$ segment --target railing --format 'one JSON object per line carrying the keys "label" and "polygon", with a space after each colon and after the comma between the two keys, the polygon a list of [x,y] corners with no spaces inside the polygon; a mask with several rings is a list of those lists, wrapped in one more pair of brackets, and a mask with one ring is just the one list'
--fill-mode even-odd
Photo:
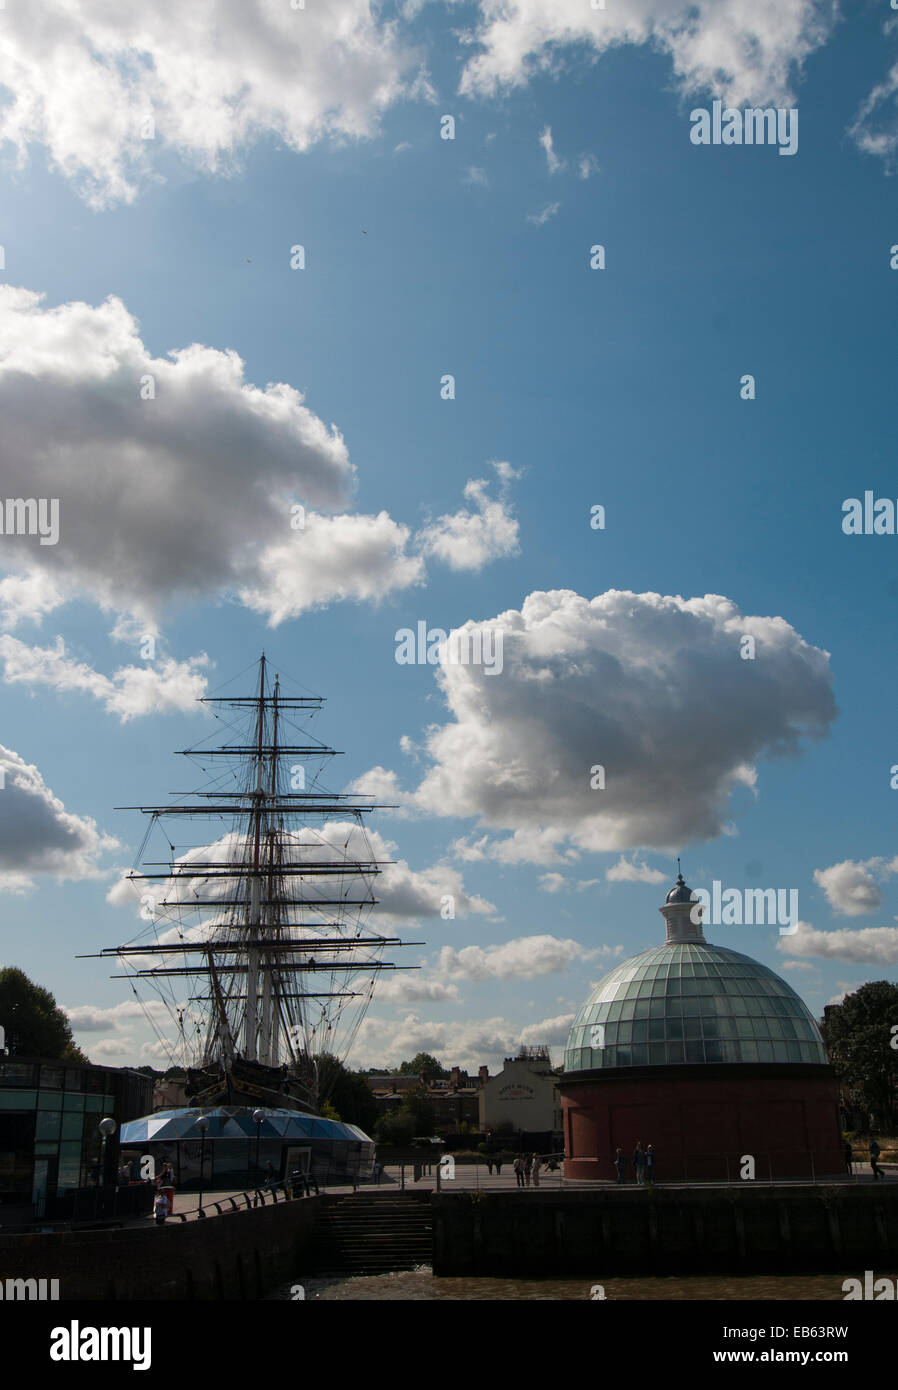
{"label": "railing", "polygon": [[680,1185],[691,1186],[730,1185],[812,1184],[854,1183],[875,1180],[868,1155],[854,1152],[850,1172],[846,1157],[834,1157],[832,1150],[824,1155],[814,1151],[796,1149],[791,1151],[743,1153],[736,1151],[656,1155],[654,1167],[643,1166],[638,1173],[630,1152],[622,1155],[622,1173],[617,1175],[615,1156],[611,1154],[574,1156],[573,1162],[588,1166],[591,1171],[568,1181],[599,1182],[615,1185]]}

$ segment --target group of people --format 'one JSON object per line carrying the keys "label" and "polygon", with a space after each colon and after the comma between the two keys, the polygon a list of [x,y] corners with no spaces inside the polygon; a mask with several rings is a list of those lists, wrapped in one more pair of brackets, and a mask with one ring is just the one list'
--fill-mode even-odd
{"label": "group of people", "polygon": [[[655,1153],[652,1143],[643,1149],[641,1140],[637,1140],[631,1160],[635,1173],[637,1185],[644,1185],[646,1181],[653,1183],[655,1179]],[[617,1183],[621,1184],[626,1181],[625,1174],[626,1161],[621,1148],[617,1147],[614,1163],[617,1173]]]}
{"label": "group of people", "polygon": [[[537,1153],[530,1154],[518,1154],[513,1163],[513,1169],[515,1173],[517,1187],[538,1187],[540,1170],[543,1166],[543,1160]],[[497,1173],[500,1167],[497,1163]]]}

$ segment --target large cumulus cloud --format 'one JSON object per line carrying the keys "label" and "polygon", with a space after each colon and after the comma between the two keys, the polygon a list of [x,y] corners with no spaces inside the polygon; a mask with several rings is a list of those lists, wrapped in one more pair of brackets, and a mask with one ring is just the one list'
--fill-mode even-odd
{"label": "large cumulus cloud", "polygon": [[243,148],[264,136],[273,136],[295,151],[325,137],[360,138],[374,134],[382,112],[407,91],[428,89],[418,78],[416,53],[398,37],[396,23],[384,22],[372,0],[311,0],[302,7],[283,0],[157,0],[145,5],[111,4],[106,0],[43,0],[37,4],[14,2],[5,7],[0,34],[0,85],[8,88],[12,98],[0,106],[0,140],[9,142],[23,164],[33,143],[45,145],[53,165],[73,181],[92,207],[133,200],[146,177],[160,177],[156,152],[167,149],[208,174],[233,170]]}
{"label": "large cumulus cloud", "polygon": [[480,0],[478,21],[466,37],[476,50],[463,69],[462,92],[488,95],[500,89],[522,85],[537,73],[554,70],[575,48],[592,58],[623,44],[652,45],[669,54],[678,83],[685,92],[711,90],[730,104],[756,101],[792,105],[795,74],[809,54],[827,39],[835,21],[835,5],[829,0],[760,0],[749,6],[742,0],[628,0],[624,5],[608,0],[607,9],[595,9],[582,0]]}
{"label": "large cumulus cloud", "polygon": [[[539,843],[542,826],[580,850],[619,850],[637,846],[667,848],[720,835],[727,827],[734,789],[755,789],[759,759],[798,752],[804,739],[824,737],[836,713],[827,653],[805,642],[784,618],[744,616],[730,599],[714,595],[691,599],[611,590],[590,600],[570,590],[531,593],[520,608],[471,626],[503,631],[503,670],[489,674],[485,666],[446,663],[436,669],[452,718],[428,731],[426,749],[432,764],[413,795],[418,806],[431,814],[478,818],[483,826],[512,832],[546,863],[546,846]],[[755,638],[755,660],[741,659],[742,636]],[[592,767],[604,767],[605,789],[592,789]]]}
{"label": "large cumulus cloud", "polygon": [[13,750],[0,745],[0,890],[21,892],[31,888],[34,874],[49,874],[61,879],[79,879],[97,877],[103,873],[99,861],[102,855],[118,846],[117,840],[99,831],[94,820],[67,811],[62,801],[47,787],[39,770]]}
{"label": "large cumulus cloud", "polygon": [[[48,309],[39,293],[0,285],[0,471],[6,496],[59,499],[58,543],[43,545],[37,536],[4,536],[3,561],[12,573],[0,583],[0,601],[8,627],[22,617],[39,618],[69,597],[83,595],[154,630],[159,611],[168,600],[236,595],[273,625],[336,600],[376,600],[424,581],[425,532],[416,537],[384,511],[372,516],[341,511],[351,500],[356,474],[341,434],[308,409],[300,392],[284,382],[260,388],[247,381],[238,353],[195,344],[153,358],[125,304],[113,296],[97,307],[75,302]],[[513,470],[502,464],[499,501],[488,499],[484,482],[476,481],[478,509],[442,518],[448,537],[436,556],[475,569],[507,551],[516,530],[505,497]],[[478,543],[472,548],[469,532],[476,522]]]}

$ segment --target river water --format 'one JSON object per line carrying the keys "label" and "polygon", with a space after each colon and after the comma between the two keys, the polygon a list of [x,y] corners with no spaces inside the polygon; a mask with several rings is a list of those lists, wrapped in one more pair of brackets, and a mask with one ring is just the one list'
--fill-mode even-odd
{"label": "river water", "polygon": [[[456,1277],[435,1278],[428,1267],[374,1276],[342,1278],[301,1277],[269,1294],[269,1299],[288,1300],[302,1297],[298,1290],[301,1286],[306,1300],[337,1301],[355,1300],[380,1301],[587,1301],[601,1296],[591,1291],[600,1285],[581,1278],[548,1280]],[[843,1301],[842,1280],[859,1274],[857,1270],[848,1270],[843,1274],[809,1275],[729,1276],[720,1275],[667,1278],[605,1279],[601,1284],[606,1299],[622,1301],[719,1301],[764,1300]]]}

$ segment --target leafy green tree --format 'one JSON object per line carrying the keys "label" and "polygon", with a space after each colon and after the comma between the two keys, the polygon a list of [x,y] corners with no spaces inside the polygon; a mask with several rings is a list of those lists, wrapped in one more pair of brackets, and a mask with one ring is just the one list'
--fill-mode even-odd
{"label": "leafy green tree", "polygon": [[319,1105],[329,1103],[336,1113],[332,1118],[339,1118],[364,1130],[368,1134],[372,1133],[378,1117],[377,1104],[364,1072],[354,1072],[347,1068],[334,1055],[324,1053],[316,1057],[319,1091]]}
{"label": "leafy green tree", "polygon": [[410,1088],[405,1095],[400,1110],[409,1116],[413,1125],[413,1137],[420,1136],[429,1136],[433,1134],[435,1122],[435,1108],[432,1100],[426,1089],[421,1085]]}
{"label": "leafy green tree", "polygon": [[375,1138],[379,1143],[401,1148],[407,1146],[416,1133],[412,1115],[402,1107],[395,1110],[387,1111],[378,1118],[375,1128]]}
{"label": "leafy green tree", "polygon": [[399,1075],[419,1075],[423,1072],[428,1080],[436,1078],[448,1078],[449,1073],[436,1058],[429,1054],[422,1052],[409,1061],[402,1062],[399,1068]]}
{"label": "leafy green tree", "polygon": [[894,1126],[898,1109],[898,1049],[895,1045],[898,1033],[892,1031],[898,1023],[898,986],[884,980],[865,984],[844,999],[842,1004],[827,1010],[822,1027],[823,1035],[835,1069],[841,1080],[860,1094],[866,1110],[872,1114],[880,1127],[889,1131]]}
{"label": "leafy green tree", "polygon": [[7,1049],[13,1054],[84,1063],[89,1060],[74,1041],[67,1017],[57,1006],[54,996],[46,989],[36,985],[17,967],[0,968],[0,1022],[5,1028]]}

